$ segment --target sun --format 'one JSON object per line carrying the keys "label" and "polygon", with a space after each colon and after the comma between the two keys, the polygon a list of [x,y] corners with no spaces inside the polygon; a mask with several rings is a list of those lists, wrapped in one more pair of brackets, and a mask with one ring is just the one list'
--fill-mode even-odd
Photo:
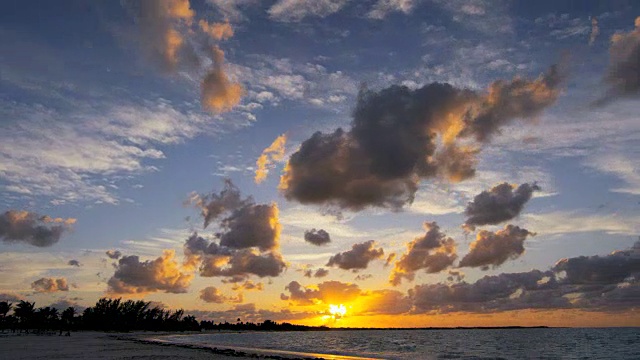
{"label": "sun", "polygon": [[346,313],[347,312],[346,307],[342,304],[338,305],[334,305],[333,304],[329,305],[329,312],[333,317],[337,319],[343,317]]}

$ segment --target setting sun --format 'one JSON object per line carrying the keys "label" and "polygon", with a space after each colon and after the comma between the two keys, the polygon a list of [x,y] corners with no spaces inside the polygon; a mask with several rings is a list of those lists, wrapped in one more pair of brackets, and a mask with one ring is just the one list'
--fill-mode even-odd
{"label": "setting sun", "polygon": [[332,316],[337,319],[345,316],[346,312],[347,312],[346,307],[342,304],[338,305],[334,305],[333,304],[329,305],[329,311]]}

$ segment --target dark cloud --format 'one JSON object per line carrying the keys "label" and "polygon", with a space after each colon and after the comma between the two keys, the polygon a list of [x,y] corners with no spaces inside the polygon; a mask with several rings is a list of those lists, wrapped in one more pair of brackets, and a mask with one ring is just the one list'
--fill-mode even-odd
{"label": "dark cloud", "polygon": [[604,98],[598,101],[596,105],[603,105],[618,98],[625,97],[637,97],[640,93],[640,16],[635,21],[635,29],[627,33],[617,33],[613,35],[610,50],[610,62],[606,78],[609,88],[607,93]]}
{"label": "dark cloud", "polygon": [[70,266],[80,267],[81,265],[81,264],[78,260],[72,259],[73,260],[69,260],[67,264]]}
{"label": "dark cloud", "polygon": [[256,283],[250,280],[248,280],[243,283],[236,283],[232,288],[232,290],[237,291],[241,291],[245,290],[250,291],[261,291],[265,288],[264,287],[263,283],[260,282]]}
{"label": "dark cloud", "polygon": [[204,195],[192,194],[188,202],[201,210],[201,214],[204,220],[204,228],[207,228],[212,221],[217,220],[221,215],[243,207],[248,204],[253,204],[253,199],[250,197],[243,199],[240,190],[235,186],[231,180],[226,179],[224,183],[224,189],[218,193],[213,193]]}
{"label": "dark cloud", "polygon": [[238,303],[242,303],[244,299],[243,298],[242,293],[235,297],[229,297],[224,295],[221,290],[215,287],[211,286],[205,288],[200,291],[200,299],[206,302],[211,303],[215,303],[220,304],[229,302]]}
{"label": "dark cloud", "polygon": [[259,253],[251,249],[243,249],[232,252],[234,253],[222,261],[217,257],[205,257],[200,268],[200,275],[206,277],[211,277],[222,276],[226,277],[255,275],[261,277],[275,277],[281,274],[286,268],[286,264],[280,254],[275,252]]}
{"label": "dark cloud", "polygon": [[352,245],[352,249],[335,255],[330,258],[326,266],[336,266],[345,270],[353,270],[366,269],[370,261],[382,258],[384,254],[383,248],[375,248],[376,243],[373,239],[362,243]]}
{"label": "dark cloud", "polygon": [[423,270],[428,273],[437,273],[451,266],[457,257],[455,241],[441,232],[439,227],[436,222],[425,222],[424,225],[426,232],[424,236],[419,237],[408,243],[406,252],[396,261],[390,277],[390,281],[394,286],[400,284],[403,278],[410,281],[414,280],[416,271]]}
{"label": "dark cloud", "polygon": [[122,253],[118,250],[108,250],[104,253],[111,259],[117,260],[118,259],[122,256]]}
{"label": "dark cloud", "polygon": [[24,299],[20,295],[9,293],[0,293],[0,301],[15,302],[17,302]]}
{"label": "dark cloud", "polygon": [[269,204],[247,205],[240,208],[235,211],[221,222],[223,230],[220,236],[220,245],[231,248],[240,249],[255,247],[263,251],[277,249],[281,228],[278,218],[278,209],[276,203]]}
{"label": "dark cloud", "polygon": [[59,291],[69,291],[69,286],[65,278],[41,278],[31,283],[31,288],[35,291],[41,293],[47,293]]}
{"label": "dark cloud", "polygon": [[500,132],[500,128],[519,118],[532,118],[554,103],[560,94],[560,86],[565,77],[565,72],[557,65],[552,65],[547,72],[533,81],[516,77],[510,81],[499,80],[492,83],[489,88],[488,93],[479,106],[466,116],[464,128],[460,134],[465,135],[473,135],[479,142],[488,142],[492,136]]}
{"label": "dark cloud", "polygon": [[175,260],[175,252],[172,250],[165,250],[162,256],[154,260],[140,261],[139,256],[124,256],[119,259],[114,275],[108,281],[108,292],[112,294],[142,294],[163,291],[167,293],[185,293],[193,278],[193,274],[183,270]]}
{"label": "dark cloud", "polygon": [[296,281],[292,281],[284,288],[290,293],[283,298],[299,305],[307,305],[320,303],[327,304],[337,304],[350,302],[357,298],[361,293],[360,288],[355,284],[345,283],[338,281],[326,281],[318,284],[315,288],[309,287],[305,287]]}
{"label": "dark cloud", "polygon": [[331,242],[329,233],[322,229],[317,230],[315,229],[308,230],[304,232],[304,240],[312,244],[319,246],[327,244]]}
{"label": "dark cloud", "polygon": [[319,268],[314,273],[313,269],[308,269],[304,270],[304,276],[309,278],[313,277],[320,278],[327,276],[329,273],[328,269],[323,268]]}
{"label": "dark cloud", "polygon": [[640,240],[629,250],[618,251],[606,256],[583,256],[572,258],[563,259],[557,262],[553,269],[556,272],[564,272],[565,276],[564,281],[571,284],[589,285],[592,284],[611,284],[622,283],[629,277],[636,277],[636,281],[640,281],[640,245]]}
{"label": "dark cloud", "polygon": [[505,182],[494,187],[488,191],[484,191],[474,197],[473,201],[468,204],[465,210],[465,214],[467,217],[464,227],[469,230],[474,230],[476,226],[489,225],[493,225],[513,219],[521,213],[525,204],[531,199],[533,192],[541,189],[535,183],[531,184],[525,183],[517,187]]}
{"label": "dark cloud", "polygon": [[[559,94],[560,73],[555,66],[535,80],[516,78],[510,81],[496,81],[491,85],[487,94],[458,89],[448,84],[434,83],[415,90],[402,86],[393,86],[377,92],[365,89],[360,90],[350,130],[337,129],[332,133],[317,132],[302,143],[298,151],[290,156],[279,187],[287,199],[307,204],[319,204],[342,209],[357,211],[370,206],[397,209],[412,202],[421,180],[438,176],[453,181],[462,181],[475,175],[476,156],[481,146],[503,127],[518,118],[531,118],[556,101]],[[467,144],[469,139],[477,140],[473,146]]]}
{"label": "dark cloud", "polygon": [[584,256],[560,260],[550,271],[533,270],[525,273],[505,273],[494,276],[486,276],[471,284],[464,282],[453,284],[427,284],[414,287],[408,292],[413,302],[413,313],[479,312],[493,312],[523,309],[554,309],[569,308],[585,310],[612,312],[639,308],[638,297],[640,293],[640,241],[629,250],[617,251],[605,256]]}
{"label": "dark cloud", "polygon": [[470,244],[470,252],[459,262],[459,267],[480,267],[484,270],[488,270],[490,266],[495,268],[501,265],[509,259],[515,259],[524,253],[524,242],[528,236],[534,236],[535,234],[517,226],[508,225],[503,229],[494,232],[483,230],[479,231],[476,236],[476,240]]}
{"label": "dark cloud", "polygon": [[278,216],[278,209],[276,204],[255,204],[251,197],[243,199],[239,191],[230,180],[226,180],[224,189],[220,193],[201,196],[197,195],[192,197],[191,202],[202,210],[202,215],[205,221],[205,227],[215,220],[220,231],[216,235],[218,242],[207,240],[194,233],[185,243],[184,252],[186,257],[185,266],[199,270],[200,275],[208,277],[219,276],[238,279],[240,282],[250,275],[256,275],[260,277],[277,276],[284,271],[287,266],[279,251],[279,240],[281,229]]}
{"label": "dark cloud", "polygon": [[6,243],[22,243],[32,245],[38,247],[48,247],[58,242],[64,233],[69,231],[76,220],[71,218],[67,219],[57,218],[53,218],[46,216],[42,216],[32,212],[24,211],[9,210],[0,215],[0,239]]}

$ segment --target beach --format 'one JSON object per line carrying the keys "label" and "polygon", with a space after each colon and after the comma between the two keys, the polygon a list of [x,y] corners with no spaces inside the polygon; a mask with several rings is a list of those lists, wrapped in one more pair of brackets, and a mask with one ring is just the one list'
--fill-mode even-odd
{"label": "beach", "polygon": [[136,341],[141,335],[117,334],[112,334],[96,332],[78,332],[69,337],[55,335],[17,334],[0,334],[0,359],[7,359],[229,359],[230,357],[216,354],[206,350],[147,343]]}

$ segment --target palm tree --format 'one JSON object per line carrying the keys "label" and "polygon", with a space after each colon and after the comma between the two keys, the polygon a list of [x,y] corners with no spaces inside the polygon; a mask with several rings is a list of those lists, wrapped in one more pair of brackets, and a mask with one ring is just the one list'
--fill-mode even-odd
{"label": "palm tree", "polygon": [[69,307],[63,311],[62,314],[61,318],[62,322],[60,329],[60,334],[61,336],[62,332],[64,326],[67,330],[66,336],[70,336],[70,331],[74,323],[76,311],[74,307]]}
{"label": "palm tree", "polygon": [[14,310],[14,314],[18,319],[21,329],[25,330],[28,334],[28,329],[32,324],[35,312],[34,309],[35,303],[32,303],[21,300],[16,306]]}
{"label": "palm tree", "polygon": [[5,326],[7,313],[11,310],[13,304],[6,301],[1,301],[0,304],[0,317],[1,315],[0,322],[0,327],[2,331],[3,332],[4,332],[6,325]]}

